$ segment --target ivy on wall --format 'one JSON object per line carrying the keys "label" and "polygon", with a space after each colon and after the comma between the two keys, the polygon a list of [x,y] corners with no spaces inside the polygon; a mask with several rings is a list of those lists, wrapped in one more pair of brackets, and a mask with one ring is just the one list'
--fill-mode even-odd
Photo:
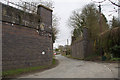
{"label": "ivy on wall", "polygon": [[109,53],[110,53],[114,56],[112,57],[120,57],[120,27],[115,27],[117,28],[113,28],[102,33],[101,34],[98,39],[98,41],[99,44],[98,44],[100,48],[101,46],[104,50],[104,52]]}

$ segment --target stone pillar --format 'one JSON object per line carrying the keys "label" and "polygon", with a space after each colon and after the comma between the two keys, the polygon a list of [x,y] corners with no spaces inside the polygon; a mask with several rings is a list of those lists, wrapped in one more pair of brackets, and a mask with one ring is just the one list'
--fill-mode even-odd
{"label": "stone pillar", "polygon": [[83,30],[83,51],[84,59],[86,57],[88,53],[87,54],[88,50],[87,52],[88,48],[88,28],[84,27]]}
{"label": "stone pillar", "polygon": [[[52,35],[52,14],[53,10],[49,9],[49,8],[42,5],[38,5],[38,8],[37,13],[40,17],[40,20],[38,20],[40,25],[39,27],[41,28],[39,28],[40,30],[39,34],[42,34],[42,36],[46,36],[46,34],[48,39],[49,37],[49,43],[48,47],[45,48],[48,50],[44,50],[49,53],[47,54],[53,54],[53,48]],[[50,55],[51,57],[52,60],[52,55]]]}
{"label": "stone pillar", "polygon": [[42,5],[39,5],[38,7],[37,14],[40,15],[41,19],[40,18],[40,22],[45,24],[46,25],[50,27],[52,27],[52,12],[54,12],[50,9]]}
{"label": "stone pillar", "polygon": [[83,38],[84,40],[88,40],[88,28],[87,27],[83,27]]}

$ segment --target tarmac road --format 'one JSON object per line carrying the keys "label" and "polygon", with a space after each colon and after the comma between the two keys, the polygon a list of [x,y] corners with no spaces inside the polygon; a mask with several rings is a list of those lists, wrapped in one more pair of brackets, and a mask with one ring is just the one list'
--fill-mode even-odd
{"label": "tarmac road", "polygon": [[19,78],[118,78],[118,68],[119,68],[117,63],[100,63],[88,61],[77,60],[71,59],[65,57],[60,55],[56,55],[56,59],[58,59],[60,63],[59,64],[57,67],[41,72],[36,73],[28,75],[22,76]]}

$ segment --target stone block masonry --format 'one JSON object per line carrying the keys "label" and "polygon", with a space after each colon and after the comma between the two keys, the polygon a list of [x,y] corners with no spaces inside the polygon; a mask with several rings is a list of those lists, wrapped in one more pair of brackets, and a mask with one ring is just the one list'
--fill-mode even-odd
{"label": "stone block masonry", "polygon": [[88,30],[85,26],[83,29],[83,35],[84,36],[80,37],[80,39],[73,41],[72,45],[71,46],[72,54],[71,52],[72,57],[84,59],[92,54],[93,54],[93,42],[88,39]]}
{"label": "stone block masonry", "polygon": [[[48,65],[52,64],[53,48],[52,36],[52,10],[48,9],[45,7],[44,6],[38,7],[38,11],[40,10],[39,14],[32,14],[24,12],[24,14],[22,13],[23,11],[17,9],[10,6],[9,6],[2,4],[2,18],[3,16],[2,21],[2,67],[3,71],[14,69],[30,67],[39,66]],[[47,11],[48,15],[41,16],[40,14],[46,13]],[[41,24],[43,24],[45,25],[42,25],[42,28],[45,28],[41,30]],[[45,52],[45,54],[42,54],[42,52]],[[42,9],[42,10],[39,9],[43,8]]]}

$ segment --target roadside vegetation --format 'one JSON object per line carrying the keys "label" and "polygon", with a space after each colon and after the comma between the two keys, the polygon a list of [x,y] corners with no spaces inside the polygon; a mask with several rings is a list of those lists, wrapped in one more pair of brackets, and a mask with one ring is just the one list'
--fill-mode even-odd
{"label": "roadside vegetation", "polygon": [[14,75],[16,75],[28,72],[41,69],[47,68],[49,66],[39,66],[37,67],[32,67],[20,69],[10,70],[2,72],[2,76],[4,77]]}
{"label": "roadside vegetation", "polygon": [[[119,18],[117,18],[113,16],[112,22],[111,20],[108,24],[108,22],[104,14],[99,11],[94,3],[91,3],[85,6],[84,7],[81,11],[79,10],[77,10],[73,11],[72,15],[70,16],[68,25],[73,28],[72,35],[72,43],[77,40],[81,39],[82,36],[83,38],[83,28],[86,27],[88,28],[88,37],[89,41],[93,42],[92,44],[95,46],[93,47],[94,51],[93,54],[85,58],[84,60],[99,61],[120,61],[120,34],[119,36],[120,32],[120,23],[118,19]],[[70,55],[65,55],[67,54],[63,55],[70,58],[74,58]],[[100,16],[101,13],[101,18]]]}
{"label": "roadside vegetation", "polygon": [[55,57],[53,57],[53,60],[51,65],[40,66],[32,67],[24,68],[11,70],[4,71],[2,72],[2,76],[3,78],[7,77],[18,76],[22,74],[28,73],[32,73],[33,72],[45,70],[53,67],[57,64]]}
{"label": "roadside vegetation", "polygon": [[84,60],[84,59],[73,57],[69,54],[68,55],[64,54],[61,55],[64,56],[68,58],[80,60]]}

